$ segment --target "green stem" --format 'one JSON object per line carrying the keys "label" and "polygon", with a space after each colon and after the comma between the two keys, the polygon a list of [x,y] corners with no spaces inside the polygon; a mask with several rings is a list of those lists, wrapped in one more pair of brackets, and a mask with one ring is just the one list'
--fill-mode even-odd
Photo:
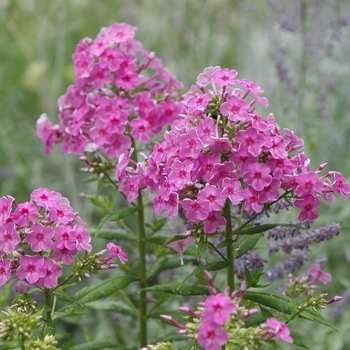
{"label": "green stem", "polygon": [[[144,214],[144,205],[142,196],[142,192],[140,189],[138,192],[139,195],[137,199],[138,215],[138,236],[139,258],[139,264],[140,268],[139,272],[140,280],[140,296],[139,309],[140,335],[140,343],[141,347],[147,346],[147,297],[145,288],[147,288],[147,280],[146,257],[146,236]],[[136,151],[131,156],[134,161],[137,162],[137,156],[135,144],[135,140],[132,140],[132,145]]]}
{"label": "green stem", "polygon": [[45,303],[47,308],[48,308],[46,312],[47,317],[48,321],[51,321],[51,311],[50,313],[51,308],[50,297],[50,293],[48,289],[46,287],[45,290]]}
{"label": "green stem", "polygon": [[147,344],[147,298],[146,293],[147,281],[146,258],[146,238],[144,220],[144,211],[142,197],[142,193],[143,192],[139,191],[138,202],[138,214],[139,242],[140,266],[140,328],[140,343],[141,347],[145,347]]}
{"label": "green stem", "polygon": [[[234,291],[234,250],[233,246],[229,243],[227,246],[227,259],[230,263],[230,264],[227,268],[227,283],[230,289],[230,293]],[[229,199],[227,199],[225,205],[224,211],[224,215],[226,220],[226,238],[229,242],[232,238],[232,229],[231,212],[230,208],[231,204]]]}

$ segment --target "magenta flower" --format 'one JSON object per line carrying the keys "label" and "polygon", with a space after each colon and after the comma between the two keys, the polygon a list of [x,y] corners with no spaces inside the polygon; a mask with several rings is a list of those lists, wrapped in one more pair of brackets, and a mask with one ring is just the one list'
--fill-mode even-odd
{"label": "magenta flower", "polygon": [[34,190],[31,195],[31,200],[35,202],[38,206],[48,208],[55,206],[57,197],[58,197],[57,192],[53,191],[51,191],[47,188],[41,188]]}
{"label": "magenta flower", "polygon": [[222,327],[213,322],[207,321],[208,322],[203,322],[199,325],[198,340],[198,344],[205,348],[205,350],[219,350],[221,346],[227,343],[228,339],[228,335],[226,331],[221,328]]}
{"label": "magenta flower", "polygon": [[139,178],[135,176],[133,177],[127,176],[126,179],[126,183],[123,187],[123,190],[125,194],[128,201],[128,202],[132,202],[138,197],[139,183]]}
{"label": "magenta flower", "polygon": [[120,246],[116,245],[112,242],[109,242],[107,245],[108,250],[110,255],[110,258],[113,258],[117,256],[120,260],[121,263],[124,264],[128,261],[128,257],[126,253],[122,251],[122,249]]}
{"label": "magenta flower", "polygon": [[221,189],[210,185],[206,185],[203,190],[199,192],[197,198],[199,201],[206,200],[209,202],[208,207],[209,211],[219,211],[223,208],[226,197],[225,196],[222,192]]}
{"label": "magenta flower", "polygon": [[5,262],[2,258],[0,261],[0,287],[6,284],[9,279],[10,281],[11,275],[11,261],[10,259],[6,259]]}
{"label": "magenta flower", "polygon": [[167,244],[171,247],[180,254],[181,263],[183,266],[183,255],[187,247],[193,244],[195,240],[196,239],[192,236],[190,236],[185,233],[184,235],[183,233],[184,239],[177,240]]}
{"label": "magenta flower", "polygon": [[230,120],[233,121],[245,121],[249,119],[249,116],[248,111],[250,107],[248,103],[244,100],[236,96],[232,96],[228,97],[227,101],[222,104],[220,108],[220,112],[225,116],[229,116]]}
{"label": "magenta flower", "polygon": [[249,154],[253,156],[258,156],[260,153],[265,142],[265,137],[252,127],[248,128],[248,129],[239,131],[236,136],[236,140],[239,144],[238,153],[242,155],[247,155]]}
{"label": "magenta flower", "polygon": [[212,233],[216,232],[216,231],[218,227],[222,227],[226,225],[226,219],[222,216],[220,215],[220,211],[213,211],[209,213],[206,223],[204,225],[204,231],[209,234]]}
{"label": "magenta flower", "polygon": [[192,200],[187,198],[183,200],[182,204],[184,211],[185,209],[185,214],[188,219],[194,222],[203,220],[207,219],[207,218],[209,214],[209,210],[208,208],[209,202],[206,200],[198,201],[200,200]]}
{"label": "magenta flower", "polygon": [[202,315],[205,320],[209,320],[221,326],[225,324],[229,319],[231,314],[236,312],[236,305],[227,295],[219,293],[219,294],[209,296],[205,301],[205,309],[202,314]]}
{"label": "magenta flower", "polygon": [[350,192],[350,187],[341,173],[337,172],[333,172],[335,181],[334,180],[334,184],[332,186],[333,191],[341,193],[343,199],[347,198],[347,196]]}
{"label": "magenta flower", "polygon": [[319,192],[321,192],[324,186],[323,182],[319,179],[318,175],[314,172],[307,172],[309,173],[304,173],[297,175],[299,176],[295,179],[298,185],[296,188],[295,192],[298,197],[303,197],[308,194],[314,194],[314,195]]}
{"label": "magenta flower", "polygon": [[59,249],[67,248],[68,250],[72,250],[76,248],[76,232],[71,226],[67,225],[62,225],[64,226],[59,226],[54,229],[54,232],[55,242],[53,246],[54,250]]}
{"label": "magenta flower", "polygon": [[16,271],[18,278],[22,280],[25,279],[31,284],[35,283],[39,280],[38,279],[43,277],[46,275],[46,271],[44,267],[43,268],[44,262],[44,258],[40,256],[33,256],[25,255],[21,257],[19,262],[20,266],[19,267]]}
{"label": "magenta flower", "polygon": [[46,227],[39,223],[35,223],[29,230],[27,234],[26,235],[26,241],[31,245],[31,249],[35,252],[39,252],[43,250],[48,251],[51,249],[53,243],[52,241],[53,233],[53,229],[50,227]]}
{"label": "magenta flower", "polygon": [[13,215],[13,220],[17,225],[22,226],[26,226],[30,223],[28,222],[32,222],[34,223],[39,218],[39,214],[38,209],[32,202],[26,202],[18,205]]}
{"label": "magenta flower", "polygon": [[43,267],[45,271],[45,275],[36,282],[36,285],[43,287],[43,286],[50,289],[56,287],[58,282],[57,280],[62,274],[62,270],[61,266],[55,263],[50,259],[46,257],[44,257],[44,263]]}
{"label": "magenta flower", "polygon": [[188,182],[190,181],[191,177],[191,171],[193,167],[193,163],[187,160],[183,162],[177,160],[173,163],[172,168],[172,170],[168,176],[169,181],[174,184],[177,189],[183,189]]}
{"label": "magenta flower", "polygon": [[73,229],[75,232],[76,248],[79,250],[83,249],[89,252],[92,250],[92,247],[90,243],[91,241],[91,237],[89,232],[83,227],[79,225],[75,225],[73,228]]}
{"label": "magenta flower", "polygon": [[0,226],[0,251],[2,251],[8,254],[12,253],[15,249],[16,245],[21,241],[19,234],[15,229],[14,225],[12,224],[8,224],[4,226]]}
{"label": "magenta flower", "polygon": [[280,322],[278,319],[274,318],[268,318],[266,321],[267,325],[270,327],[273,332],[274,336],[281,339],[286,342],[291,343],[293,343],[293,340],[290,335],[290,331],[288,327],[284,322]]}
{"label": "magenta flower", "polygon": [[5,222],[11,215],[12,208],[12,204],[14,200],[14,198],[10,196],[6,196],[8,197],[1,197],[0,200],[0,222]]}
{"label": "magenta flower", "polygon": [[77,249],[70,250],[65,247],[61,249],[55,249],[53,252],[52,257],[56,262],[62,261],[65,265],[69,265],[73,263],[74,261],[74,257],[77,253]]}
{"label": "magenta flower", "polygon": [[235,70],[230,70],[226,68],[219,68],[212,76],[212,80],[217,83],[221,86],[226,86],[232,84],[236,84],[240,81],[235,79],[233,79],[237,76],[238,72]]}
{"label": "magenta flower", "polygon": [[297,218],[301,221],[308,220],[315,220],[319,215],[318,211],[315,209],[320,205],[319,201],[315,196],[311,194],[307,194],[304,198],[296,200],[294,203],[295,206],[302,209],[299,213]]}
{"label": "magenta flower", "polygon": [[243,175],[243,179],[246,184],[251,184],[254,190],[258,191],[262,190],[272,182],[272,176],[268,174],[270,174],[270,169],[266,164],[262,163],[254,163],[256,164],[252,164],[248,167],[248,171]]}
{"label": "magenta flower", "polygon": [[244,199],[243,192],[240,181],[237,179],[224,178],[222,182],[223,194],[228,197],[233,205],[237,205],[239,203]]}

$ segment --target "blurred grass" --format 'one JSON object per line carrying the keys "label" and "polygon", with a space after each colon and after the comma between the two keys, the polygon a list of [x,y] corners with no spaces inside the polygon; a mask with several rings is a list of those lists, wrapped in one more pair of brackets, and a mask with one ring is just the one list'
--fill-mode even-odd
{"label": "blurred grass", "polygon": [[[0,196],[10,194],[20,201],[26,201],[34,188],[46,186],[61,192],[71,200],[73,206],[85,220],[90,220],[93,212],[91,205],[79,197],[79,193],[93,191],[94,187],[88,187],[81,183],[87,178],[78,171],[80,164],[76,155],[63,155],[57,145],[49,158],[43,155],[43,147],[35,134],[35,123],[41,113],[46,112],[55,124],[57,111],[57,100],[75,80],[71,56],[79,40],[84,37],[95,38],[101,27],[107,27],[116,22],[126,22],[138,27],[137,37],[148,51],[155,51],[169,70],[189,88],[206,66],[219,65],[239,70],[239,77],[254,81],[265,89],[265,96],[270,100],[270,107],[264,114],[273,112],[281,128],[289,127],[305,138],[307,155],[312,159],[312,166],[315,170],[319,164],[328,161],[329,169],[342,171],[345,177],[350,181],[350,109],[349,90],[350,68],[350,32],[348,27],[343,30],[340,40],[336,41],[333,54],[318,61],[306,55],[310,42],[306,40],[307,29],[311,32],[316,24],[311,15],[302,30],[287,31],[281,27],[281,11],[274,1],[266,2],[248,2],[235,0],[179,0],[175,1],[107,0],[100,2],[89,0],[59,0],[51,1],[29,0],[0,0],[0,59],[2,63],[0,67]],[[333,292],[337,294],[350,283],[349,264],[345,259],[345,253],[350,251],[348,235],[350,230],[349,219],[350,204],[339,199],[334,206],[323,206],[319,224],[335,221],[340,222],[344,228],[341,236],[321,248],[330,259],[327,269],[331,269],[335,280],[342,276],[342,283],[335,283]],[[278,58],[284,64],[297,90],[293,92],[285,81],[281,80],[276,69]],[[322,1],[322,5],[336,3],[335,13],[350,16],[350,4],[346,1]],[[332,29],[331,21],[335,19],[330,17],[324,33],[314,34],[326,39]],[[324,111],[325,117],[320,109],[320,92],[326,93]],[[293,3],[308,4],[304,0],[296,2],[280,1],[279,5],[286,8]],[[318,18],[326,21],[325,16],[331,16],[323,6]],[[299,14],[293,10],[290,15],[289,21]],[[318,40],[316,48],[323,49],[322,42]],[[319,334],[322,339],[329,335]],[[344,321],[350,317],[347,312]]]}

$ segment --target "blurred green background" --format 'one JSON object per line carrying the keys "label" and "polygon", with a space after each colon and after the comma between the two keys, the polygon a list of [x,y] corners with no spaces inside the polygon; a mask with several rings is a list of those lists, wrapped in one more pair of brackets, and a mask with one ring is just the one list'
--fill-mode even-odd
{"label": "blurred green background", "polygon": [[[350,57],[350,2],[346,0],[282,0],[260,1],[215,0],[113,0],[96,1],[90,0],[0,0],[0,187],[0,196],[11,194],[19,201],[26,201],[34,188],[47,187],[59,191],[70,199],[73,206],[89,222],[93,212],[92,206],[78,195],[82,192],[92,192],[94,188],[81,183],[86,177],[78,171],[81,166],[77,155],[63,155],[58,145],[49,157],[44,156],[43,147],[35,133],[35,124],[40,114],[46,112],[53,123],[57,122],[57,99],[75,79],[71,57],[79,40],[84,37],[95,38],[101,27],[107,27],[116,22],[126,22],[139,28],[136,37],[147,50],[156,52],[168,69],[188,88],[195,82],[197,75],[210,65],[218,65],[238,70],[239,77],[254,81],[264,89],[271,106],[263,114],[273,113],[281,128],[288,127],[305,139],[305,151],[310,158],[313,171],[322,163],[328,162],[328,170],[339,170],[350,181]],[[332,272],[335,282],[330,288],[330,295],[345,293],[350,286],[349,262],[346,257],[350,254],[349,225],[350,202],[339,199],[334,206],[322,206],[319,224],[337,221],[343,226],[341,235],[317,250],[330,258],[326,269]],[[350,315],[344,302],[344,312],[335,318],[341,333],[331,332],[323,327],[312,329],[313,349],[350,349]]]}

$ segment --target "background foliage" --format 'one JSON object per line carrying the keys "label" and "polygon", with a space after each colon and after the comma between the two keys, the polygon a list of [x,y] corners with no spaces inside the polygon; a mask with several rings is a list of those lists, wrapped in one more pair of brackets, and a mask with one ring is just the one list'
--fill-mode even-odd
{"label": "background foliage", "polygon": [[[76,156],[63,155],[57,147],[49,158],[44,156],[43,147],[35,134],[35,122],[41,113],[47,112],[53,122],[57,111],[57,99],[75,79],[71,56],[79,40],[84,37],[94,38],[102,27],[107,27],[116,22],[126,22],[138,27],[137,37],[147,50],[156,52],[165,65],[188,89],[205,67],[213,65],[237,69],[240,77],[251,80],[263,87],[270,104],[267,113],[273,112],[280,126],[290,128],[305,139],[307,155],[313,160],[312,167],[314,171],[320,163],[329,162],[329,168],[341,171],[350,180],[350,156],[348,144],[350,137],[350,109],[349,90],[350,68],[350,3],[344,0],[252,1],[222,0],[195,0],[159,1],[125,0],[96,2],[91,0],[61,0],[51,1],[29,0],[0,0],[0,58],[2,63],[0,67],[0,196],[11,194],[20,201],[26,201],[34,188],[47,186],[70,198],[73,206],[78,209],[84,219],[95,225],[99,216],[88,202],[78,195],[82,192],[93,192],[95,188],[81,183],[87,178],[77,170],[82,166]],[[350,284],[349,263],[350,247],[349,238],[349,202],[338,201],[333,207],[328,207],[321,212],[319,223],[339,222],[343,228],[340,237],[326,245],[322,245],[323,253],[330,258],[326,268],[333,274],[334,281],[330,294],[347,295]],[[346,301],[333,308],[340,334],[321,328],[312,329],[313,349],[347,349],[350,344],[348,305]],[[97,313],[91,323],[104,317]]]}

